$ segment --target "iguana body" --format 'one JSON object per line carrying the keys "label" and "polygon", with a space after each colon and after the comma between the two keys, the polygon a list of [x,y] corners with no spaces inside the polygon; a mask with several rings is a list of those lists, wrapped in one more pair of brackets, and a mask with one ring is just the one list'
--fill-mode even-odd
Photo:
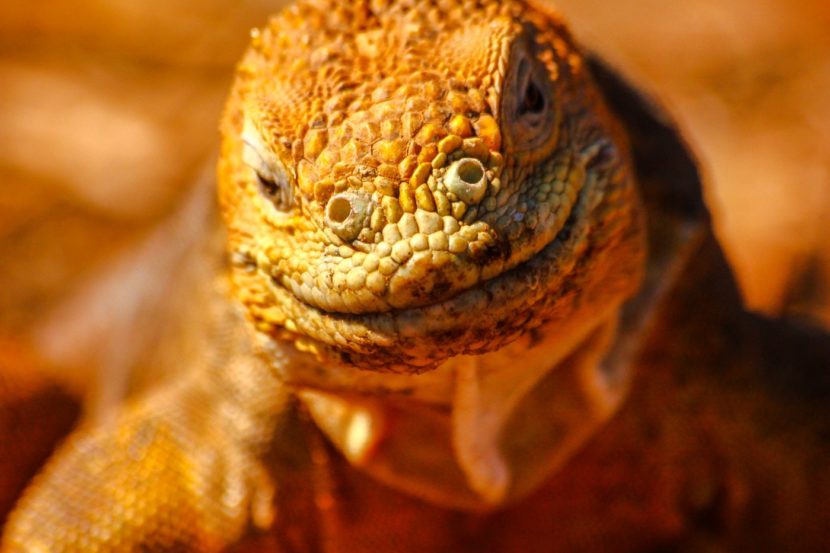
{"label": "iguana body", "polygon": [[5,528],[3,546],[10,551],[238,550],[355,551],[763,550],[816,550],[830,544],[827,513],[828,341],[744,314],[728,271],[709,229],[693,165],[676,137],[623,82],[577,49],[556,13],[530,2],[396,2],[302,2],[276,16],[255,38],[240,67],[223,122],[223,144],[219,167],[219,202],[227,234],[224,260],[215,247],[212,215],[203,213],[204,244],[164,250],[210,259],[201,274],[219,273],[206,293],[184,292],[174,315],[200,345],[166,386],[128,401],[112,420],[87,424],[70,436],[23,495]]}

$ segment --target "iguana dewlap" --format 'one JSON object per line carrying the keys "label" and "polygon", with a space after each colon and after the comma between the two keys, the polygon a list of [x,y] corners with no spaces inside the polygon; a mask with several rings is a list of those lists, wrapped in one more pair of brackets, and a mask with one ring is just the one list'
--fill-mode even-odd
{"label": "iguana dewlap", "polygon": [[[536,2],[378,1],[348,3],[303,1],[277,15],[254,38],[242,61],[223,117],[218,192],[225,248],[213,247],[219,226],[212,213],[186,208],[200,225],[171,224],[137,258],[136,267],[153,267],[171,281],[193,278],[177,267],[196,265],[208,291],[180,285],[168,319],[188,332],[163,334],[155,349],[187,333],[199,348],[172,360],[154,352],[137,354],[134,366],[168,362],[177,375],[155,389],[128,399],[109,420],[88,420],[67,438],[23,493],[4,525],[2,551],[701,551],[815,551],[830,547],[829,338],[743,313],[734,284],[711,232],[694,163],[666,119],[612,72],[577,46],[554,10]],[[190,228],[202,229],[198,247],[182,240]]]}

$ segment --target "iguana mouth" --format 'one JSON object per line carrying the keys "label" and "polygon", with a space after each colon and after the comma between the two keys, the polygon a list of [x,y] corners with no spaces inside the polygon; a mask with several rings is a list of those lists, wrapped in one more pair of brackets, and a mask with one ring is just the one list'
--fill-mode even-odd
{"label": "iguana mouth", "polygon": [[[273,230],[287,245],[271,246],[268,238],[254,250],[258,268],[304,304],[332,314],[372,315],[428,306],[448,300],[483,283],[503,275],[540,252],[580,215],[584,189],[597,180],[587,173],[582,158],[568,155],[564,163],[561,156],[554,156],[537,166],[533,173],[518,175],[514,183],[511,175],[504,175],[509,202],[497,207],[495,195],[477,207],[481,214],[461,218],[421,208],[399,215],[399,221],[386,223],[382,230],[370,232],[375,240],[342,241],[330,239],[331,228],[319,223],[305,243],[319,244],[316,256],[307,252],[302,240],[291,237],[290,231],[278,227]],[[327,212],[336,212],[342,220],[352,201],[352,213],[361,212],[362,229],[369,232],[369,222],[382,208],[376,200],[360,193],[346,191],[335,195],[328,201]],[[567,168],[554,177],[554,166]]]}
{"label": "iguana mouth", "polygon": [[552,308],[561,297],[572,293],[579,285],[568,286],[568,277],[580,263],[581,247],[590,231],[590,207],[593,195],[586,185],[581,191],[568,218],[553,238],[531,257],[487,280],[481,281],[454,295],[426,305],[377,313],[346,314],[328,312],[305,302],[276,279],[268,277],[275,302],[289,315],[291,332],[299,337],[299,344],[318,353],[325,351],[347,364],[369,369],[415,372],[430,369],[449,356],[490,352],[504,346],[530,328],[544,323],[547,319],[544,313]]}
{"label": "iguana mouth", "polygon": [[[518,270],[558,242],[565,243],[577,222],[589,216],[585,198],[590,192],[583,179],[576,186],[576,199],[559,224],[541,231],[520,237],[520,247],[507,237],[499,235],[472,255],[468,253],[456,263],[442,266],[428,263],[433,252],[429,249],[417,253],[406,262],[400,265],[391,277],[403,277],[409,281],[405,289],[394,290],[396,294],[389,293],[388,303],[375,308],[356,309],[351,312],[344,310],[328,309],[325,303],[306,288],[280,274],[270,277],[273,284],[282,288],[319,315],[348,316],[354,317],[392,315],[397,312],[414,311],[441,304],[449,304],[466,293],[483,288],[487,282],[512,278]],[[462,273],[472,270],[479,274],[472,281]],[[267,272],[267,268],[259,268]]]}

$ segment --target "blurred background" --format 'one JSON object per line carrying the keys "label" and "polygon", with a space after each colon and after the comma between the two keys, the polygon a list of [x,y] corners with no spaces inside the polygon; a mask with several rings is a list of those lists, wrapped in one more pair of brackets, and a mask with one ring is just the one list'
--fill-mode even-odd
{"label": "blurred background", "polygon": [[[234,65],[246,45],[250,28],[264,22],[283,2],[258,0],[3,0],[0,9],[0,336],[12,336],[28,329],[112,257],[128,250],[176,205],[216,153],[218,121]],[[707,180],[707,195],[719,235],[736,270],[748,305],[763,312],[822,321],[830,328],[830,46],[830,4],[825,0],[617,0],[558,0],[579,38],[661,99],[673,113],[699,157]]]}

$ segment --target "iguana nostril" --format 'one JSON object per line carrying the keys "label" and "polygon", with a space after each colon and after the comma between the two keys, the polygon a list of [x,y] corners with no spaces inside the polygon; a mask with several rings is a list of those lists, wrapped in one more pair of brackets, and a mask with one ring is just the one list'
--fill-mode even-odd
{"label": "iguana nostril", "polygon": [[479,202],[483,197],[487,187],[484,168],[481,162],[475,158],[462,158],[453,163],[449,168],[444,179],[445,185],[449,191],[453,193],[462,201],[468,204],[473,204]]}
{"label": "iguana nostril", "polygon": [[337,223],[344,223],[351,213],[351,203],[345,198],[341,196],[332,198],[328,204],[327,215],[330,221]]}
{"label": "iguana nostril", "polygon": [[457,170],[458,176],[465,182],[469,184],[476,184],[481,180],[484,174],[483,168],[478,160],[470,158],[471,159],[465,159],[460,161]]}
{"label": "iguana nostril", "polygon": [[370,202],[365,196],[358,193],[348,191],[331,197],[327,203],[325,215],[327,224],[337,236],[346,241],[354,240],[363,228],[370,210]]}

